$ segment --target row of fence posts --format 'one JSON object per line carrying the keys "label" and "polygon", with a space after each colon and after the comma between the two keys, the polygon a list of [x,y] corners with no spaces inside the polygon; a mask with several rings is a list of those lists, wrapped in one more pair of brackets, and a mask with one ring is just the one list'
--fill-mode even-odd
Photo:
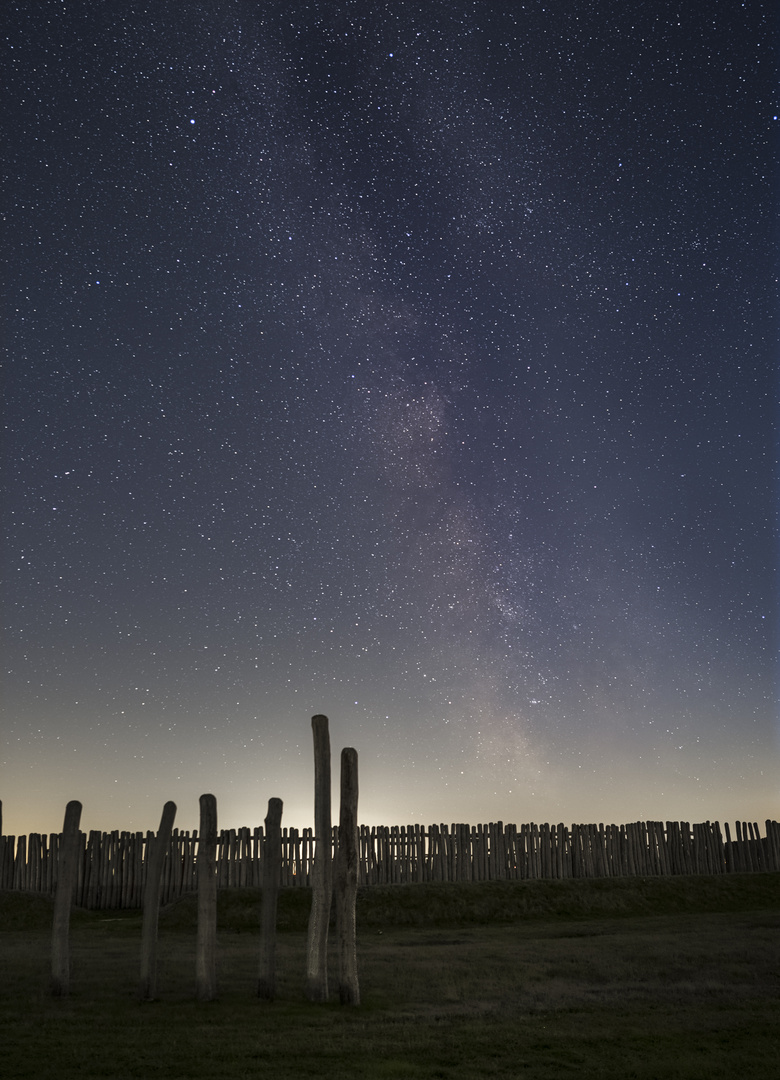
{"label": "row of fence posts", "polygon": [[[334,887],[331,811],[331,755],[327,716],[319,714],[312,717],[315,765],[315,824],[317,835],[328,840],[315,843],[312,871],[312,903],[308,927],[305,992],[310,1001],[328,1001],[328,934]],[[358,855],[358,757],[355,749],[345,747],[341,754],[340,803],[335,880],[336,918],[339,966],[339,997],[342,1004],[360,1004],[356,945],[356,907]],[[217,890],[217,800],[212,794],[201,795],[198,855],[195,865],[197,880],[197,919],[195,988],[198,1001],[210,1001],[216,996]],[[67,996],[70,988],[70,918],[78,883],[81,803],[73,799],[67,805],[52,872],[54,892],[51,957],[51,991],[54,996]],[[147,834],[146,858],[143,862],[143,907],[139,996],[144,1001],[157,997],[157,939],[164,866],[168,860],[177,805],[166,802],[157,834]],[[272,1001],[276,990],[276,922],[282,863],[281,828],[283,800],[270,798],[262,846],[262,896],[257,996]]]}
{"label": "row of fence posts", "polygon": [[[719,822],[637,822],[624,825],[505,825],[501,822],[473,826],[467,824],[358,828],[358,885],[376,885],[436,881],[480,881],[497,879],[637,876],[750,872],[780,869],[780,825],[768,819],[764,838],[756,823],[736,822],[734,839],[726,822],[723,835]],[[137,908],[143,904],[154,833],[91,833],[78,837],[75,903],[84,908]],[[56,888],[60,834],[0,838],[0,888],[53,894]],[[262,885],[266,831],[259,827],[222,831],[216,839],[215,870],[218,888]],[[162,904],[197,889],[199,834],[173,830],[168,840],[160,884]],[[312,886],[317,830],[286,828],[280,834],[280,885]],[[338,852],[338,828],[327,827],[332,854]]]}

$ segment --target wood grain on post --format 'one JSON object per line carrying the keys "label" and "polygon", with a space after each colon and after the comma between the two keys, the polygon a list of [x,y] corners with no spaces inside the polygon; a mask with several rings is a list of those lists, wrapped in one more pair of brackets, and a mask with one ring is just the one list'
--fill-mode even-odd
{"label": "wood grain on post", "polygon": [[357,964],[356,941],[356,907],[358,864],[358,824],[357,817],[358,795],[358,754],[354,748],[344,748],[341,753],[340,808],[336,876],[336,901],[339,962],[339,997],[342,1005],[360,1005]]}
{"label": "wood grain on post", "polygon": [[275,953],[278,898],[281,876],[282,855],[281,842],[281,823],[283,804],[280,798],[270,798],[268,804],[261,864],[262,884],[261,933],[260,942],[260,957],[257,993],[259,997],[268,1000],[273,1000],[275,996]]}
{"label": "wood grain on post", "polygon": [[310,1001],[321,1002],[327,1001],[328,992],[327,954],[329,921],[332,896],[332,841],[331,808],[330,747],[327,715],[317,714],[311,718],[314,748],[315,814],[315,831],[316,845],[312,875],[312,902],[308,927],[306,979],[305,994]]}
{"label": "wood grain on post", "polygon": [[217,889],[216,866],[217,831],[217,808],[216,799],[211,793],[200,796],[200,832],[196,866],[197,872],[198,900],[196,952],[196,994],[199,1001],[211,1001],[216,995],[216,910]]}
{"label": "wood grain on post", "polygon": [[141,968],[139,987],[140,1000],[153,1000],[156,994],[158,925],[160,901],[160,888],[165,857],[170,847],[171,834],[176,813],[176,804],[168,800],[164,806],[157,835],[152,838],[147,850],[146,873],[143,901]]}
{"label": "wood grain on post", "polygon": [[70,961],[69,950],[69,928],[72,903],[77,879],[79,827],[82,804],[75,799],[67,804],[58,856],[57,883],[54,908],[52,939],[52,972],[51,991],[54,996],[66,996],[69,992]]}

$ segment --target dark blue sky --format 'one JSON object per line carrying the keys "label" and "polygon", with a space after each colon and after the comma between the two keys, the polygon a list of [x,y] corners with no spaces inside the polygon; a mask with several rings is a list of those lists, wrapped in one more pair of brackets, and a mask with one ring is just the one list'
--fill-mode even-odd
{"label": "dark blue sky", "polygon": [[83,800],[85,828],[153,828],[165,798],[179,802],[179,824],[194,825],[201,791],[216,793],[224,826],[259,822],[271,795],[284,798],[286,825],[311,821],[311,713],[329,714],[334,749],[354,744],[360,757],[362,821],[721,819],[775,817],[778,767],[776,538],[777,302],[777,19],[770,4],[476,3],[391,4],[39,2],[10,4],[6,14],[5,322],[10,355],[5,390],[4,501],[5,682],[1,784],[6,832],[56,829],[67,798]]}

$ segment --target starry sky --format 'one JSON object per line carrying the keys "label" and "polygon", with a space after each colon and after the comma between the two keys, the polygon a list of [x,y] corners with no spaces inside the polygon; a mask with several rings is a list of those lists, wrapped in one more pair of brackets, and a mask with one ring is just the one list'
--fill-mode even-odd
{"label": "starry sky", "polygon": [[359,751],[362,822],[728,820],[778,818],[777,541],[777,15],[771,3],[432,0],[409,2],[270,0],[9,0],[3,16],[6,81],[4,239],[3,624],[4,683],[0,783],[4,833],[59,830],[67,799],[83,801],[82,828],[155,829],[166,798],[178,802],[177,826],[196,828],[199,794],[215,793],[222,827],[260,824],[271,795],[285,800],[284,825],[310,826],[313,816],[312,713],[329,715],[336,791],[340,747]]}

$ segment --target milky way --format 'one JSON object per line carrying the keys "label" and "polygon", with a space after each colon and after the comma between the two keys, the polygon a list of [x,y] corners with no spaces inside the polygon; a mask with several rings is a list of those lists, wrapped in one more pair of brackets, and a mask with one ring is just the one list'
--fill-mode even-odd
{"label": "milky way", "polygon": [[10,359],[6,388],[4,473],[5,681],[2,772],[3,831],[55,830],[67,798],[83,800],[85,828],[154,828],[164,799],[177,800],[180,826],[196,824],[198,794],[215,792],[223,826],[259,823],[270,795],[285,799],[285,825],[312,822],[311,714],[328,713],[334,749],[354,744],[360,756],[363,822],[776,818],[778,758],[775,505],[777,148],[776,17],[767,5],[494,4],[220,3],[42,3],[10,5],[8,31],[5,306]]}

